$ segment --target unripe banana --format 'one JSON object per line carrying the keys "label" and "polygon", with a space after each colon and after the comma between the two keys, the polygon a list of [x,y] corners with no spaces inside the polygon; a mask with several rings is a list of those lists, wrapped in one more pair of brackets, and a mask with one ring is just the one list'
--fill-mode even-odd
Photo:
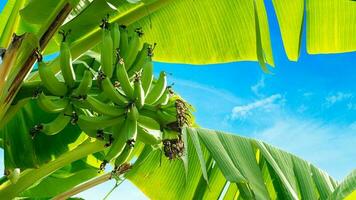
{"label": "unripe banana", "polygon": [[100,92],[100,93],[95,95],[95,98],[104,103],[111,103],[112,101],[104,92]]}
{"label": "unripe banana", "polygon": [[97,138],[98,134],[98,131],[101,129],[90,129],[86,127],[79,126],[82,131],[90,137],[95,138]]}
{"label": "unripe banana", "polygon": [[90,90],[91,89],[93,76],[92,72],[88,70],[85,70],[81,81],[78,87],[73,91],[72,95],[74,96],[83,98],[86,97],[86,96]]}
{"label": "unripe banana", "polygon": [[102,129],[113,126],[119,124],[123,122],[124,118],[123,116],[116,117],[100,116],[95,116],[79,115],[78,121],[77,123],[81,129],[88,129],[95,130]]}
{"label": "unripe banana", "polygon": [[139,113],[137,107],[133,104],[132,103],[127,112],[127,118],[133,121],[137,121],[139,117],[140,114]]}
{"label": "unripe banana", "polygon": [[[129,40],[128,31],[126,27],[124,26],[120,26],[120,55],[123,59],[125,63],[126,62],[128,54],[129,44]],[[126,67],[128,67],[127,65]]]}
{"label": "unripe banana", "polygon": [[125,146],[128,142],[127,136],[128,132],[132,131],[130,127],[129,121],[127,118],[123,123],[122,125],[117,125],[113,127],[113,134],[114,140],[109,150],[105,156],[104,160],[102,165],[104,165],[121,154],[125,147]]}
{"label": "unripe banana", "polygon": [[80,107],[88,109],[103,115],[112,116],[114,117],[124,115],[126,112],[126,108],[121,108],[108,104],[103,103],[100,101],[91,96],[87,96],[87,97],[85,100],[77,102],[76,103],[75,105]]}
{"label": "unripe banana", "polygon": [[68,99],[63,99],[65,98],[55,100],[51,100],[53,99],[49,97],[42,93],[38,96],[37,101],[37,103],[40,108],[44,111],[50,113],[58,113],[64,111],[66,107],[67,107],[69,103]]}
{"label": "unripe banana", "polygon": [[102,43],[101,52],[101,60],[102,68],[101,68],[105,75],[109,78],[111,78],[113,73],[113,56],[114,52],[113,47],[113,40],[112,40],[110,31],[106,29],[103,29]]}
{"label": "unripe banana", "polygon": [[137,55],[140,49],[140,42],[138,34],[136,32],[132,31],[130,35],[131,36],[129,42],[129,47],[127,51],[127,59],[125,61],[125,66],[127,70],[128,71],[131,67],[134,62]]}
{"label": "unripe banana", "polygon": [[115,169],[119,168],[121,165],[127,162],[128,162],[128,160],[133,151],[134,148],[131,146],[127,144],[126,144],[123,151],[119,155],[115,160]]}
{"label": "unripe banana", "polygon": [[156,130],[148,129],[139,125],[138,126],[137,130],[138,128],[137,140],[141,141],[146,144],[151,145],[155,145],[160,143],[161,141],[161,132],[160,130]]}
{"label": "unripe banana", "polygon": [[8,176],[8,178],[12,184],[15,184],[18,180],[20,176],[20,169],[18,168],[14,168],[16,169],[12,170]]}
{"label": "unripe banana", "polygon": [[145,104],[145,107],[143,107],[140,111],[140,117],[143,116],[154,119],[155,120],[161,124],[163,124],[162,120],[158,114],[157,115],[157,110],[152,110],[145,108],[147,106]]}
{"label": "unripe banana", "polygon": [[[120,50],[120,29],[118,23],[113,23],[115,24],[112,24],[110,29],[111,33],[111,35],[113,42],[113,51],[114,49],[113,56],[113,60],[114,62],[118,59]],[[115,63],[112,64],[114,64],[113,71],[115,71]]]}
{"label": "unripe banana", "polygon": [[168,113],[167,111],[163,110],[159,110],[158,109],[157,114],[161,121],[162,121],[166,124],[167,124],[177,121],[176,113]]}
{"label": "unripe banana", "polygon": [[163,95],[152,105],[167,105],[167,104],[169,101],[171,95],[170,93],[170,89],[171,88],[167,87],[164,92]]}
{"label": "unripe banana", "polygon": [[142,108],[145,102],[145,95],[140,78],[136,78],[134,82],[134,94],[135,104],[139,109]]}
{"label": "unripe banana", "polygon": [[143,67],[141,82],[142,80],[142,86],[147,97],[148,91],[149,91],[152,84],[153,78],[153,65],[151,61],[147,61]]}
{"label": "unripe banana", "polygon": [[146,97],[146,103],[149,104],[154,104],[163,94],[165,90],[167,85],[166,78],[166,74],[163,72],[161,72],[159,78],[153,88],[148,94]]}
{"label": "unripe banana", "polygon": [[113,43],[113,47],[115,51],[116,50],[119,49],[120,45],[120,31],[118,23],[114,23],[113,25],[112,23],[111,31],[111,35]]}
{"label": "unripe banana", "polygon": [[140,52],[138,54],[133,64],[130,68],[128,72],[129,77],[133,76],[135,72],[137,72],[144,68],[150,61],[151,63],[151,59],[148,55],[148,49],[150,45],[151,44],[145,43],[144,43],[142,48]]}
{"label": "unripe banana", "polygon": [[139,125],[144,128],[149,129],[156,130],[160,130],[161,128],[160,124],[154,119],[153,118],[142,115],[139,115],[138,120],[137,120]]}
{"label": "unripe banana", "polygon": [[67,42],[62,42],[60,46],[60,66],[62,74],[66,84],[71,88],[73,88],[75,84],[75,79],[76,79],[74,71],[72,64],[72,59],[70,49]]}
{"label": "unripe banana", "polygon": [[103,92],[110,100],[119,105],[126,105],[128,101],[127,101],[126,97],[119,93],[115,87],[113,85],[110,80],[106,76],[106,78],[102,80],[101,85],[101,89],[102,87]]}
{"label": "unripe banana", "polygon": [[134,90],[133,86],[132,86],[125,68],[125,66],[124,61],[123,63],[121,59],[118,63],[116,70],[117,76],[118,81],[119,81],[122,88],[122,89],[127,97],[132,100],[133,100],[134,96]]}
{"label": "unripe banana", "polygon": [[132,120],[128,118],[127,120],[126,118],[127,124],[127,128],[128,126],[127,130],[129,130],[125,133],[126,135],[126,141],[131,141],[131,142],[133,146],[135,142],[137,137],[137,122],[136,120]]}
{"label": "unripe banana", "polygon": [[37,130],[37,132],[41,132],[47,135],[54,135],[58,133],[64,129],[68,124],[71,120],[72,113],[72,109],[70,105],[69,105],[64,112],[60,113],[54,120],[48,123],[42,123],[34,127],[35,131]]}
{"label": "unripe banana", "polygon": [[48,91],[54,95],[58,96],[62,96],[66,95],[67,91],[68,91],[67,88],[66,84],[63,83],[58,80],[53,72],[44,62],[40,61],[39,63],[38,61],[38,68],[39,74],[44,86]]}

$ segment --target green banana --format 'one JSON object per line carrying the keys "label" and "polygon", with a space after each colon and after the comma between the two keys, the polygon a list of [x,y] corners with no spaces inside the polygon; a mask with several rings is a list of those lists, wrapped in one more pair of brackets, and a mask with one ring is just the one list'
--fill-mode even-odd
{"label": "green banana", "polygon": [[137,121],[139,117],[139,113],[137,107],[133,104],[131,104],[127,112],[127,118],[133,121]]}
{"label": "green banana", "polygon": [[72,95],[77,97],[82,98],[86,97],[86,96],[90,90],[91,89],[93,76],[92,72],[88,70],[85,70],[83,76],[83,77],[78,87],[73,91]]}
{"label": "green banana", "polygon": [[60,66],[62,74],[66,84],[71,88],[73,88],[75,84],[75,79],[76,79],[74,71],[72,64],[72,59],[70,49],[68,43],[64,41],[64,42],[61,43],[60,48]]}
{"label": "green banana", "polygon": [[127,100],[125,96],[124,96],[119,92],[117,90],[113,85],[110,80],[107,77],[101,81],[101,87],[103,91],[103,92],[110,100],[119,105],[126,105],[128,101]]}
{"label": "green banana", "polygon": [[171,91],[169,87],[167,87],[164,92],[163,95],[152,105],[167,105],[167,104],[169,101],[171,95]]}
{"label": "green banana", "polygon": [[155,130],[160,130],[161,128],[160,124],[154,119],[141,114],[141,116],[140,114],[137,120],[139,125],[144,128]]}
{"label": "green banana", "polygon": [[115,51],[116,50],[119,49],[120,45],[120,31],[118,23],[114,23],[111,28],[111,35],[113,43],[113,47]]}
{"label": "green banana", "polygon": [[90,137],[95,138],[97,138],[98,134],[98,131],[102,129],[88,129],[90,128],[80,126],[81,130]]}
{"label": "green banana", "polygon": [[95,116],[79,115],[77,124],[78,124],[81,129],[87,129],[95,130],[102,129],[119,124],[124,120],[124,117],[122,116],[117,117],[99,116]]}
{"label": "green banana", "polygon": [[142,115],[140,115],[138,119],[138,134],[137,139],[147,144],[153,145],[156,144],[160,143],[161,133],[160,128],[161,130],[161,127],[159,123],[154,119],[153,118]]}
{"label": "green banana", "polygon": [[159,115],[158,115],[156,110],[154,110],[156,111],[145,108],[147,106],[145,105],[140,111],[140,117],[143,116],[154,119],[155,120],[161,124],[163,123],[162,120]]}
{"label": "green banana", "polygon": [[57,113],[61,112],[66,108],[69,103],[68,99],[63,99],[65,98],[54,100],[51,98],[42,93],[38,96],[37,101],[37,103],[40,108],[44,111],[50,113]]}
{"label": "green banana", "polygon": [[145,95],[140,78],[135,78],[134,83],[134,94],[135,104],[139,109],[143,107],[145,102]]}
{"label": "green banana", "polygon": [[126,113],[126,109],[124,108],[119,108],[119,107],[108,104],[103,103],[95,98],[91,96],[87,96],[87,97],[85,100],[77,102],[76,105],[81,105],[82,108],[84,108],[97,112],[97,113],[109,116],[114,116],[112,117],[124,115]]}
{"label": "green banana", "polygon": [[54,95],[59,96],[65,96],[68,90],[66,85],[58,80],[53,72],[44,62],[40,61],[38,63],[38,70],[39,74],[44,86],[48,91]]}
{"label": "green banana", "polygon": [[123,63],[121,59],[118,63],[116,70],[117,76],[118,81],[119,81],[122,88],[122,89],[127,97],[131,100],[133,99],[134,95],[134,90],[133,86],[132,86],[125,68],[125,66],[124,61]]}
{"label": "green banana", "polygon": [[41,132],[47,135],[54,135],[58,133],[64,129],[70,122],[72,118],[72,110],[71,106],[68,106],[65,111],[61,113],[52,121],[48,123],[42,123],[34,127],[35,132]]}
{"label": "green banana", "polygon": [[110,103],[113,101],[103,92],[101,92],[97,94],[96,93],[95,98],[104,103]]}
{"label": "green banana", "polygon": [[161,132],[160,130],[156,130],[148,129],[139,125],[138,126],[137,130],[138,128],[137,140],[141,141],[146,144],[151,145],[155,145],[160,143],[161,141]]}
{"label": "green banana", "polygon": [[107,29],[103,29],[102,43],[101,52],[101,60],[102,68],[101,68],[105,75],[109,78],[111,78],[113,73],[113,56],[114,52],[113,47],[113,40],[112,40],[110,31]]}
{"label": "green banana", "polygon": [[127,128],[125,133],[126,135],[125,134],[126,138],[125,136],[126,141],[130,142],[130,145],[134,145],[135,142],[137,137],[137,121],[135,120],[126,119],[127,122],[126,123]]}
{"label": "green banana", "polygon": [[140,40],[138,34],[134,31],[132,31],[131,36],[129,42],[129,48],[127,50],[127,57],[125,61],[125,66],[127,70],[128,71],[131,67],[135,60],[135,59],[139,52],[140,48]]}
{"label": "green banana", "polygon": [[[131,132],[135,130],[132,129],[132,124],[130,120],[126,119],[122,125],[117,125],[113,127],[113,134],[114,140],[109,150],[105,156],[101,169],[107,163],[114,159],[121,154],[124,149],[126,144],[129,144],[128,139],[127,135]],[[137,128],[136,131],[137,133]]]}
{"label": "green banana", "polygon": [[123,59],[125,63],[126,62],[128,53],[129,45],[129,40],[128,31],[126,27],[127,26],[120,26],[120,55]]}
{"label": "green banana", "polygon": [[165,90],[167,85],[166,78],[166,74],[163,72],[161,72],[159,78],[156,83],[152,89],[148,94],[146,97],[146,103],[149,104],[154,104],[163,94]]}
{"label": "green banana", "polygon": [[157,114],[161,121],[162,121],[166,124],[167,124],[177,121],[176,113],[171,113],[164,110],[159,110],[158,109]]}
{"label": "green banana", "polygon": [[133,151],[134,148],[131,146],[127,144],[126,144],[123,151],[119,155],[115,160],[115,169],[119,168],[121,165],[127,162],[128,162],[128,160]]}
{"label": "green banana", "polygon": [[151,44],[145,43],[144,43],[142,48],[139,52],[133,64],[130,68],[128,72],[129,77],[133,76],[135,72],[137,72],[144,68],[150,61],[151,63],[151,59],[148,55],[148,49],[150,45]]}
{"label": "green banana", "polygon": [[153,79],[153,65],[151,61],[150,61],[146,63],[143,68],[141,80],[142,82],[142,86],[147,97],[148,92],[150,89]]}

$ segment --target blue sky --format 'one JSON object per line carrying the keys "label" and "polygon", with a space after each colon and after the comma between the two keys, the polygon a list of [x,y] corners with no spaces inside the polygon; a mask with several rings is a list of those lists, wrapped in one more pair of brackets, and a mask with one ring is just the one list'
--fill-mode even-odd
{"label": "blue sky", "polygon": [[[155,63],[156,74],[163,70],[169,73],[169,81],[174,84],[174,89],[195,107],[197,122],[203,127],[222,130],[262,140],[295,154],[309,161],[324,170],[340,181],[346,174],[356,167],[356,148],[354,148],[356,141],[356,79],[356,52],[350,53],[330,55],[307,55],[305,47],[305,33],[303,33],[303,42],[299,62],[292,62],[288,60],[284,52],[277,21],[269,0],[266,4],[268,12],[272,43],[276,67],[273,71],[274,75],[264,74],[256,62],[246,62],[201,66]],[[142,193],[136,189],[129,183],[125,183],[111,195],[111,200],[120,195],[132,199],[145,199]],[[109,182],[79,195],[87,199],[96,199],[103,196],[113,186],[114,182]]]}

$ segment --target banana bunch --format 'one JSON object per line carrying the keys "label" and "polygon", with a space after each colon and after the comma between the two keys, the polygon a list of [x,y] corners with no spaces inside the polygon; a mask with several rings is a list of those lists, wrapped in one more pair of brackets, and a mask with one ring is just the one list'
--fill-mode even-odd
{"label": "banana bunch", "polygon": [[181,138],[182,127],[192,125],[194,120],[191,114],[192,108],[180,97],[174,93],[172,88],[167,85],[166,73],[161,72],[158,78],[154,80],[152,60],[154,45],[141,42],[142,30],[129,28],[105,22],[102,24],[101,61],[101,66],[98,70],[88,67],[78,75],[71,58],[70,45],[66,40],[67,34],[63,33],[63,40],[60,46],[60,73],[55,74],[38,55],[38,70],[41,81],[42,92],[36,91],[36,100],[40,108],[46,112],[56,115],[51,122],[42,123],[34,125],[30,132],[33,138],[38,134],[54,135],[59,133],[68,126],[77,126],[90,137],[106,141],[107,150],[101,168],[102,170],[107,163],[112,163],[116,169],[128,161],[133,151],[136,140],[137,141],[163,149],[168,159],[181,158],[184,148],[184,144]]}

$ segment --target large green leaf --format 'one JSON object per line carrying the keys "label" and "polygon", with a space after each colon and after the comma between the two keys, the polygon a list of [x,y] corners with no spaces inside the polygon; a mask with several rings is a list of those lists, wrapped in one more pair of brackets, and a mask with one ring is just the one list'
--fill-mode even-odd
{"label": "large green leaf", "polygon": [[306,4],[307,20],[307,51],[312,54],[325,53],[331,53],[350,52],[356,50],[356,3],[348,0],[308,0]]}
{"label": "large green leaf", "polygon": [[[99,42],[100,35],[98,26],[100,22],[107,14],[111,14],[111,21],[116,21],[125,25],[134,24],[143,27],[146,31],[145,40],[158,43],[155,60],[160,61],[199,64],[227,62],[243,60],[258,60],[258,38],[256,38],[257,30],[255,23],[254,5],[252,0],[239,1],[173,0],[141,1],[135,5],[124,0],[108,0],[109,3],[117,8],[116,12],[104,1],[94,0],[85,2],[74,14],[70,16],[71,20],[61,28],[66,30],[73,29],[71,39],[75,45],[83,41],[91,44],[75,50],[76,57]],[[303,1],[292,1],[274,0],[273,3],[279,23],[285,48],[289,59],[297,60],[299,55],[304,13],[306,13],[307,35],[307,49],[309,53],[334,53],[356,51],[355,30],[356,15],[354,11],[356,7],[355,2],[346,0],[329,0],[325,1],[313,0]],[[273,60],[270,42],[267,14],[262,0],[255,0],[258,13],[258,20],[263,56],[265,61],[273,66]],[[21,23],[25,20],[20,20],[20,25],[16,33],[22,33],[26,31],[34,31],[33,24]],[[33,15],[28,7],[21,13],[28,13],[24,18],[29,22],[38,23],[39,17],[27,17]],[[58,38],[51,41],[48,53],[58,51]],[[22,1],[10,1],[3,13],[13,10],[16,14],[13,4]],[[41,12],[41,16],[50,14]]]}
{"label": "large green leaf", "polygon": [[[191,199],[193,196],[202,175],[201,168],[197,155],[193,150],[194,148],[190,140],[188,143],[189,158],[188,175],[186,176],[183,164],[181,160],[173,160],[171,161],[164,157],[160,150],[153,150],[146,148],[138,159],[141,162],[136,162],[133,169],[128,173],[127,178],[131,180],[135,185],[140,186],[145,185],[145,187],[140,187],[141,190],[152,199]],[[206,153],[205,149],[202,150]]]}
{"label": "large green leaf", "polygon": [[303,17],[305,12],[306,18],[306,33],[307,51],[311,54],[352,52],[356,50],[356,11],[356,2],[348,0],[309,0],[305,1],[301,0],[288,1],[284,0],[273,0],[274,7],[277,15],[282,35],[284,46],[289,59],[297,61],[299,55],[301,39],[301,34],[303,30]]}
{"label": "large green leaf", "polygon": [[290,60],[297,61],[299,56],[300,50],[301,37],[303,25],[304,7],[304,0],[295,0],[291,1],[283,0],[272,0],[275,9],[280,28],[285,50],[287,56]]}
{"label": "large green leaf", "polygon": [[[226,62],[245,60],[257,60],[258,39],[256,35],[258,30],[255,24],[255,18],[253,1],[209,1],[197,0],[193,1],[187,0],[157,0],[153,4],[145,3],[130,4],[122,0],[108,2],[117,7],[118,11],[112,14],[111,20],[128,25],[134,23],[135,26],[142,26],[146,33],[144,37],[147,41],[159,43],[156,49],[155,61],[199,64]],[[299,56],[304,13],[306,13],[307,31],[307,48],[309,53],[333,53],[355,51],[355,12],[355,3],[351,1],[330,0],[326,1],[310,0],[306,2],[306,11],[303,0],[292,1],[274,0],[273,3],[277,16],[285,49],[289,59],[296,61]],[[64,29],[73,29],[72,41],[77,42],[81,39],[89,37],[98,41],[98,22],[108,13],[112,13],[111,7],[102,2],[95,2],[70,22],[63,26]],[[273,65],[273,60],[270,42],[267,14],[262,0],[255,0],[257,10],[262,49],[265,62]],[[97,11],[95,15],[90,14],[95,10]]]}
{"label": "large green leaf", "polygon": [[[194,1],[186,0],[174,1],[166,7],[161,9],[138,22],[137,25],[142,26],[146,31],[145,38],[149,41],[158,43],[156,50],[155,60],[166,62],[173,62],[201,64],[227,62],[243,60],[257,60],[256,47],[256,32],[253,1],[214,1],[198,0]],[[259,14],[259,20],[262,44],[266,59],[269,64],[273,64],[272,51],[270,46],[270,42],[267,17],[263,1],[256,1]]]}
{"label": "large green leaf", "polygon": [[[324,199],[330,198],[343,197],[349,194],[354,190],[354,174],[352,174],[346,179],[344,183],[335,188],[338,184],[329,176],[324,172],[311,164],[295,156],[269,145],[259,141],[221,132],[198,128],[191,128],[187,130],[188,137],[189,161],[188,180],[185,180],[183,164],[179,160],[173,161],[168,161],[163,158],[161,165],[159,164],[161,155],[160,151],[152,151],[146,159],[139,158],[140,162],[130,173],[128,178],[150,198],[155,199],[235,199],[239,197],[246,199]],[[247,181],[246,183],[234,182],[227,170],[230,169],[235,169],[239,171]],[[197,155],[202,155],[205,160],[207,171],[208,183],[204,178],[201,168],[201,161]],[[201,144],[200,150],[196,151],[194,146]],[[196,141],[196,135],[200,136],[199,143]]]}

